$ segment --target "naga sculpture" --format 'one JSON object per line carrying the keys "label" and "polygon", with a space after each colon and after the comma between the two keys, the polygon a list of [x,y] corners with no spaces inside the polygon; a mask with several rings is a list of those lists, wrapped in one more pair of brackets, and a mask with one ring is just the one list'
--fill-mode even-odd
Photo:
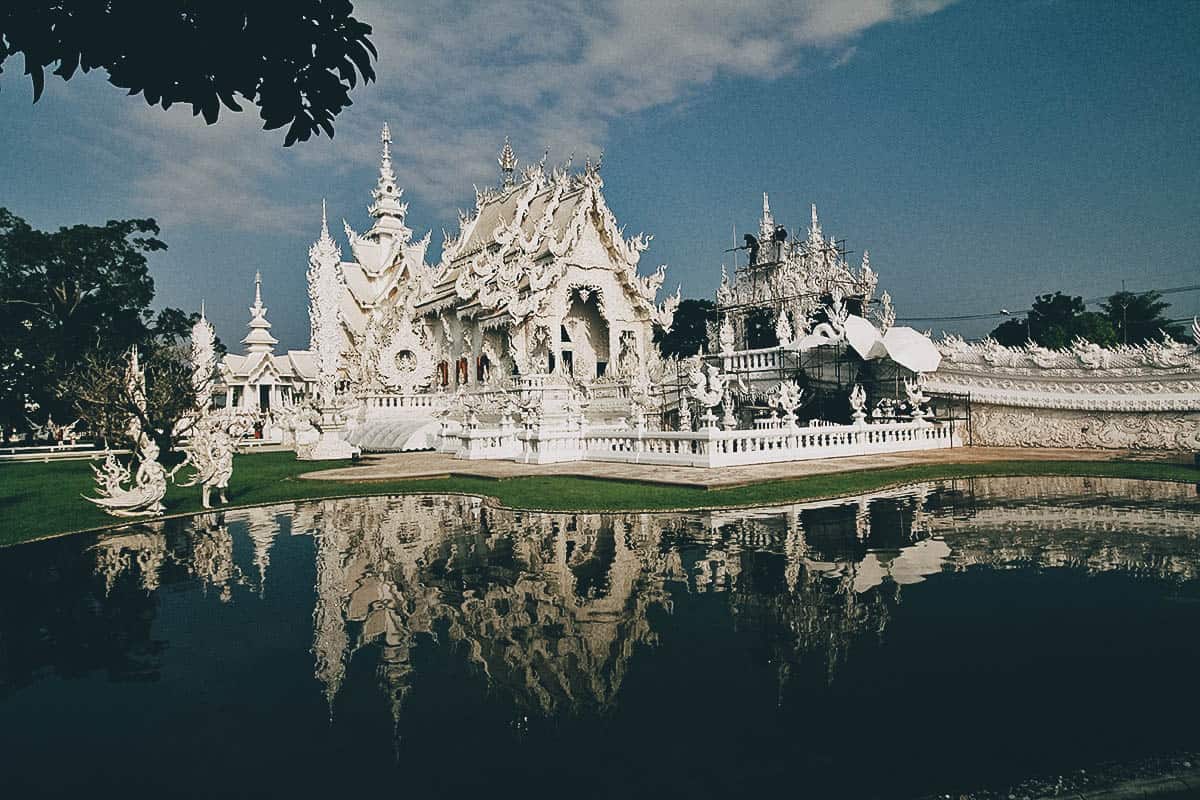
{"label": "naga sculpture", "polygon": [[162,500],[166,493],[168,473],[158,461],[159,449],[151,437],[141,434],[137,457],[141,460],[135,474],[131,479],[129,468],[121,465],[110,452],[101,468],[93,466],[99,497],[83,497],[88,501],[100,507],[112,516],[129,517],[161,514],[165,509]]}

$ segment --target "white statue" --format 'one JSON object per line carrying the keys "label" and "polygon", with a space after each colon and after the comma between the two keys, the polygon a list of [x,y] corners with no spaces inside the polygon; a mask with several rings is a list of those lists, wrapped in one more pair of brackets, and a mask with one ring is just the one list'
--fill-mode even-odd
{"label": "white statue", "polygon": [[719,342],[721,353],[726,354],[732,353],[734,349],[734,340],[735,336],[734,331],[730,317],[727,314],[723,319],[720,327],[719,336]]}
{"label": "white statue", "polygon": [[830,303],[826,308],[826,321],[821,323],[814,327],[812,335],[826,339],[831,344],[839,343],[844,340],[845,332],[845,323],[848,317],[848,311],[845,306],[842,291],[835,289],[831,295]]}
{"label": "white statue", "polygon": [[779,344],[784,347],[792,343],[793,336],[793,330],[788,317],[788,313],[786,309],[780,309],[775,325],[775,334]]}
{"label": "white statue", "polygon": [[689,375],[691,397],[697,400],[707,410],[702,419],[705,427],[710,428],[715,427],[716,419],[713,409],[721,403],[725,396],[726,390],[726,382],[722,375],[718,366],[710,364],[705,367],[698,357]]}
{"label": "white statue", "polygon": [[795,411],[801,404],[804,392],[795,381],[782,381],[776,387],[771,398],[771,405],[783,413],[783,418],[785,426],[790,429],[795,429],[797,417]]}
{"label": "white statue", "polygon": [[138,456],[140,463],[131,481],[129,470],[118,463],[113,455],[109,454],[101,468],[93,467],[97,482],[97,491],[100,496],[95,498],[84,496],[86,500],[100,507],[112,516],[127,517],[161,514],[165,509],[162,503],[167,487],[168,474],[163,466],[158,462],[159,448],[150,436],[142,434],[139,441]]}
{"label": "white statue", "polygon": [[867,395],[861,384],[856,384],[849,395],[849,401],[851,408],[853,421],[855,425],[861,425],[865,424],[866,418],[865,407],[867,400]]}
{"label": "white statue", "polygon": [[195,468],[195,474],[180,486],[201,486],[203,508],[211,508],[211,492],[217,492],[220,504],[228,503],[227,489],[233,470],[233,457],[237,449],[237,441],[252,429],[251,415],[225,412],[213,412],[202,417],[194,427],[188,444],[181,448],[186,454],[185,460],[173,470],[172,474],[187,464]]}
{"label": "white statue", "polygon": [[911,413],[913,420],[919,422],[924,420],[926,416],[925,406],[930,399],[923,391],[924,379],[922,373],[917,373],[913,379],[904,379],[904,386],[908,402],[912,409]]}
{"label": "white statue", "polygon": [[213,326],[206,319],[204,305],[202,304],[199,320],[194,325],[191,332],[191,356],[193,368],[192,381],[196,399],[196,406],[202,414],[210,404],[217,364],[215,345],[215,332]]}
{"label": "white statue", "polygon": [[[112,515],[124,517],[161,514],[165,509],[161,501],[165,495],[168,476],[164,467],[158,462],[159,448],[150,435],[143,430],[140,415],[131,414],[128,430],[138,452],[139,466],[131,479],[129,468],[122,467],[110,453],[101,468],[93,467],[99,498],[83,497]],[[134,346],[129,353],[126,374],[127,390],[144,415],[146,406],[145,377],[138,360],[137,350]]]}
{"label": "white statue", "polygon": [[886,334],[895,322],[896,314],[891,295],[885,289],[880,296],[880,305],[875,315],[878,326],[881,333]]}

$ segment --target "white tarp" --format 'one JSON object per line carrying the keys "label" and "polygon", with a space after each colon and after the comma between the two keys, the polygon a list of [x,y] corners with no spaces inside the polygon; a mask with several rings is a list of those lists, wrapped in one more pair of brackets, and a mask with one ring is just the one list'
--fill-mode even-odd
{"label": "white tarp", "polygon": [[893,361],[914,372],[931,373],[937,370],[941,360],[941,355],[932,341],[925,335],[907,326],[891,327],[883,337],[883,343],[887,350],[887,354]]}
{"label": "white tarp", "polygon": [[872,360],[886,356],[888,351],[878,329],[869,321],[862,317],[855,315],[848,315],[844,326],[846,339],[853,349],[865,360]]}

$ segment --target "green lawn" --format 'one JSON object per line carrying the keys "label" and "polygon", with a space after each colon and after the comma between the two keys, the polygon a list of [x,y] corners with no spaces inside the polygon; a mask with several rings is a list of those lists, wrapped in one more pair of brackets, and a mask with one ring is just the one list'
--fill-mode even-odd
{"label": "green lawn", "polygon": [[[1200,472],[1188,466],[1160,463],[1113,461],[1012,461],[961,465],[945,464],[858,471],[766,482],[742,487],[714,490],[568,477],[521,477],[500,481],[477,478],[454,478],[375,482],[340,482],[299,480],[298,476],[309,471],[347,466],[348,462],[298,462],[290,452],[237,455],[229,494],[232,507],[323,497],[377,494],[454,492],[494,496],[511,507],[553,510],[662,510],[779,503],[855,494],[907,482],[988,475],[1067,475],[1119,477],[1197,483]],[[45,536],[121,523],[80,497],[94,492],[94,481],[87,461],[0,464],[0,546]],[[183,488],[171,485],[165,500],[168,515],[200,511],[198,487]]]}

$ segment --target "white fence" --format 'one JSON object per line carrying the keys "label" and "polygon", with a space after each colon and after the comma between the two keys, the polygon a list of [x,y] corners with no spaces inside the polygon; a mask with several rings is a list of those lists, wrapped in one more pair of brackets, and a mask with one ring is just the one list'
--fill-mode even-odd
{"label": "white fence", "polygon": [[959,437],[948,424],[922,421],[725,431],[713,428],[690,432],[640,430],[635,428],[583,430],[561,426],[548,429],[536,427],[470,428],[445,431],[441,450],[466,459],[510,459],[525,463],[551,463],[580,460],[701,467],[716,467],[805,460],[947,448],[962,445]]}

